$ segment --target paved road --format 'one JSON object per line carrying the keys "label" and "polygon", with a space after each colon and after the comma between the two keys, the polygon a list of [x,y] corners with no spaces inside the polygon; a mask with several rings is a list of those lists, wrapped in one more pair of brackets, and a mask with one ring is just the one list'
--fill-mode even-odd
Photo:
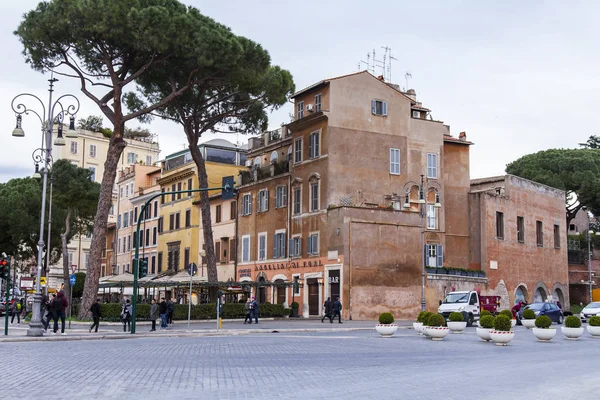
{"label": "paved road", "polygon": [[[499,347],[480,341],[471,328],[464,334],[448,336],[443,342],[433,342],[417,335],[411,330],[401,330],[391,339],[379,338],[376,333],[364,331],[337,333],[267,333],[239,336],[179,338],[148,338],[132,340],[0,343],[4,370],[0,377],[0,398],[36,399],[40,397],[68,399],[298,399],[499,399],[595,399],[600,385],[597,364],[600,354],[600,341],[587,336],[577,342],[564,340],[559,332],[551,343],[537,343],[531,332],[517,326],[517,337],[508,347]],[[33,376],[40,382],[39,390],[31,380]]]}

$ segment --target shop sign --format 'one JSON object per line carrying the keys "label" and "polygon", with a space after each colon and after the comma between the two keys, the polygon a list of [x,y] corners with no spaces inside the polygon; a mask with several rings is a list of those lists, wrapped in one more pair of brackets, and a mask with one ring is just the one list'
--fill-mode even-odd
{"label": "shop sign", "polygon": [[254,270],[257,271],[278,270],[285,269],[310,268],[315,267],[323,267],[322,259],[316,259],[314,260],[302,260],[283,263],[259,264],[254,266]]}
{"label": "shop sign", "polygon": [[250,277],[251,275],[251,269],[247,268],[249,269],[241,269],[237,272],[239,272],[239,277]]}

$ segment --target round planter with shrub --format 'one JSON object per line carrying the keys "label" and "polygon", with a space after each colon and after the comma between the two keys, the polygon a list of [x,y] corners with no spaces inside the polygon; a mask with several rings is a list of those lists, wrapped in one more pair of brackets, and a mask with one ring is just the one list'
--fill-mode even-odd
{"label": "round planter with shrub", "polygon": [[418,314],[416,322],[413,322],[413,328],[417,333],[422,334],[423,324],[423,319],[424,315],[428,312],[422,311]]}
{"label": "round planter with shrub", "polygon": [[441,315],[432,313],[429,317],[427,321],[427,327],[423,329],[429,337],[433,340],[442,340],[449,333],[449,329],[446,326],[446,322],[445,318]]}
{"label": "round planter with shrub", "polygon": [[531,329],[535,327],[535,321],[536,317],[534,311],[530,309],[525,309],[522,314],[522,318],[521,321],[522,325],[529,329]]}
{"label": "round planter with shrub", "polygon": [[571,315],[565,319],[564,325],[561,329],[563,333],[566,338],[572,340],[576,340],[583,335],[584,329],[581,325],[581,321],[578,317]]}
{"label": "round planter with shrub", "polygon": [[505,314],[501,314],[496,316],[494,320],[494,329],[489,332],[491,340],[498,346],[505,346],[514,339],[515,333],[512,329],[511,319]]}
{"label": "round planter with shrub", "polygon": [[588,323],[587,330],[590,335],[595,338],[600,338],[600,317],[598,316],[594,316],[589,319]]}
{"label": "round planter with shrub", "polygon": [[380,314],[378,321],[379,321],[375,328],[378,333],[383,337],[391,337],[396,332],[398,328],[396,324],[393,324],[394,320],[393,315],[389,312],[385,312]]}
{"label": "round planter with shrub", "polygon": [[456,312],[452,312],[449,316],[449,320],[447,323],[448,328],[454,333],[462,333],[466,327],[467,323],[464,319],[462,313]]}
{"label": "round planter with shrub", "polygon": [[536,327],[532,329],[534,335],[539,341],[544,342],[549,342],[556,334],[556,329],[551,327],[552,321],[549,317],[545,315],[540,315],[542,316],[537,317],[535,321],[535,325]]}
{"label": "round planter with shrub", "polygon": [[499,315],[503,315],[507,316],[510,319],[512,327],[514,328],[516,325],[516,320],[513,316],[513,314],[511,310],[509,310],[505,309],[505,310],[500,311]]}
{"label": "round planter with shrub", "polygon": [[427,336],[427,333],[425,328],[429,326],[428,324],[429,322],[429,317],[433,314],[430,312],[421,312],[423,313],[419,314],[419,318],[421,318],[422,323],[421,334]]}
{"label": "round planter with shrub", "polygon": [[482,316],[479,322],[479,327],[475,329],[477,334],[483,341],[489,342],[491,339],[489,332],[493,329],[494,317],[490,314]]}

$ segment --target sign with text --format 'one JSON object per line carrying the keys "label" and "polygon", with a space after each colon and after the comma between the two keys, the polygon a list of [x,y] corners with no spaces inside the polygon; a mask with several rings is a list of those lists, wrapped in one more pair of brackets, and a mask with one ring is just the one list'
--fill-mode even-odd
{"label": "sign with text", "polygon": [[34,287],[34,278],[28,278],[25,277],[21,278],[20,288],[23,290],[33,289]]}

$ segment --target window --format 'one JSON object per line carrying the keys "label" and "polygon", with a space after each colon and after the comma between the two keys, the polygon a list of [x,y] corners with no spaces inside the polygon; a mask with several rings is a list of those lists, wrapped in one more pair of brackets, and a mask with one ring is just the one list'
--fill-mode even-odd
{"label": "window", "polygon": [[127,250],[126,246],[127,244],[127,240],[126,242],[125,237],[123,241],[123,246],[122,253],[125,253]]}
{"label": "window", "polygon": [[154,201],[154,213],[153,217],[156,218],[157,218],[158,214],[158,201]]}
{"label": "window", "polygon": [[[189,178],[187,182],[187,189],[189,190],[193,190],[193,179],[191,178]],[[192,193],[188,193],[188,197],[191,197],[192,195]]]}
{"label": "window", "polygon": [[156,274],[156,256],[153,255],[151,258],[151,274]]}
{"label": "window", "polygon": [[163,229],[164,221],[164,217],[161,216],[158,220],[158,232],[161,233],[162,233],[164,228]]}
{"label": "window", "polygon": [[95,177],[96,171],[96,167],[92,166],[89,166],[88,169],[91,173],[90,175],[90,179],[93,183],[94,182],[96,181]]}
{"label": "window", "polygon": [[170,214],[169,219],[169,230],[173,230],[175,225],[175,214]]}
{"label": "window", "polygon": [[276,164],[278,161],[278,155],[277,151],[273,151],[270,156],[270,164]]}
{"label": "window", "polygon": [[130,185],[130,192],[133,197],[134,194],[134,183],[133,181]]}
{"label": "window", "polygon": [[286,256],[286,250],[285,246],[286,242],[286,236],[285,232],[277,232],[274,236],[274,249],[273,258],[285,258]]}
{"label": "window", "polygon": [[250,260],[250,237],[251,236],[247,235],[242,237],[242,262],[249,262]]}
{"label": "window", "polygon": [[320,137],[320,133],[317,131],[318,132],[314,132],[309,135],[309,158],[315,158],[319,157],[320,153],[319,142]]}
{"label": "window", "polygon": [[289,249],[291,258],[292,257],[300,257],[302,254],[302,248],[301,244],[302,238],[297,236],[298,237],[292,237],[290,240],[290,244]]}
{"label": "window", "polygon": [[155,245],[157,244],[157,227],[153,227],[153,235],[152,235],[153,237],[152,244]]}
{"label": "window", "polygon": [[75,141],[71,141],[70,144],[70,153],[73,154],[77,154],[78,152],[78,143]]}
{"label": "window", "polygon": [[426,244],[426,257],[427,255],[426,262],[427,266],[434,267],[443,267],[443,246],[439,244]]}
{"label": "window", "polygon": [[296,215],[300,215],[301,213],[301,187],[297,186],[299,187],[294,187],[293,192],[293,214]]}
{"label": "window", "polygon": [[131,249],[131,235],[128,235],[127,238],[127,251],[130,251]]}
{"label": "window", "polygon": [[[121,237],[120,239],[119,237],[118,242],[117,252],[120,252],[121,250]],[[69,263],[72,264],[72,261]]]}
{"label": "window", "polygon": [[577,231],[577,228],[575,224],[570,224],[569,227],[569,231]]}
{"label": "window", "polygon": [[128,212],[125,212],[123,215],[123,226],[124,228],[129,226],[129,216]]}
{"label": "window", "polygon": [[242,214],[243,216],[252,214],[252,199],[251,194],[244,194],[242,197]]}
{"label": "window", "polygon": [[261,163],[260,157],[256,157],[254,160],[253,165],[255,169],[258,169],[260,167]]}
{"label": "window", "polygon": [[160,197],[161,201],[161,205],[164,204],[165,200],[164,192],[165,194],[165,188],[162,188],[161,190],[161,194],[162,193],[164,194]]}
{"label": "window", "polygon": [[438,174],[437,159],[438,158],[437,154],[433,153],[427,153],[427,178],[432,178],[436,179],[438,178]]}
{"label": "window", "polygon": [[139,246],[144,246],[144,230],[140,230],[140,235]]}
{"label": "window", "polygon": [[275,203],[276,201],[275,207],[277,208],[286,207],[287,205],[287,186],[283,185],[276,187],[276,196]]}
{"label": "window", "polygon": [[147,206],[146,210],[145,208],[145,214],[144,219],[150,219],[152,216],[152,203],[149,203]]}
{"label": "window", "polygon": [[232,201],[230,204],[230,219],[233,220],[237,217],[237,201]]}
{"label": "window", "polygon": [[158,273],[162,272],[163,260],[163,254],[162,252],[158,252],[157,259],[158,257]]}
{"label": "window", "polygon": [[176,193],[175,195],[176,188],[176,184],[172,184],[171,191],[172,192],[171,197],[171,201],[175,201],[176,199]]}
{"label": "window", "polygon": [[185,226],[186,228],[191,226],[191,210],[186,210],[185,213]]}
{"label": "window", "polygon": [[307,241],[307,254],[310,255],[318,255],[319,253],[319,248],[318,237],[319,237],[318,233],[316,233],[308,236]]}
{"label": "window", "polygon": [[390,148],[390,174],[400,175],[400,150],[395,148]]}
{"label": "window", "polygon": [[289,146],[288,149],[286,157],[285,161],[290,162],[292,158],[293,150],[293,146]]}
{"label": "window", "polygon": [[318,181],[316,182],[311,182],[310,187],[310,206],[311,204],[310,210],[311,212],[318,211],[319,209],[319,183]]}
{"label": "window", "polygon": [[[177,184],[177,191],[182,191],[182,184],[183,183],[179,182]],[[182,193],[178,193],[177,195],[177,199],[181,199],[182,197]]]}
{"label": "window", "polygon": [[222,207],[221,205],[217,205],[215,214],[216,222],[217,223],[221,222]]}
{"label": "window", "polygon": [[433,229],[433,230],[437,229],[437,211],[435,206],[431,204],[427,204],[427,229]]}
{"label": "window", "polygon": [[95,158],[96,156],[96,145],[92,144],[90,144],[89,147],[89,156]]}
{"label": "window", "polygon": [[120,198],[123,198],[124,190],[123,192],[123,187],[120,187]]}
{"label": "window", "polygon": [[301,101],[297,103],[297,119],[300,119],[304,117],[304,103],[305,102]]}
{"label": "window", "polygon": [[171,270],[177,271],[179,269],[180,255],[180,247],[179,243],[174,243],[176,244],[168,244],[168,258],[167,262],[168,266],[168,269]]}
{"label": "window", "polygon": [[503,240],[504,238],[504,214],[501,212],[496,212],[496,238],[499,239]]}
{"label": "window", "polygon": [[120,229],[121,227],[121,215],[120,213],[117,217],[117,229]]}
{"label": "window", "polygon": [[296,140],[295,138],[294,159],[294,163],[298,163],[302,162],[302,138],[297,138]]}
{"label": "window", "polygon": [[133,210],[131,210],[129,211],[130,225],[133,226]]}
{"label": "window", "polygon": [[145,231],[145,246],[149,246],[150,244],[150,230],[148,227]]}
{"label": "window", "polygon": [[536,221],[536,240],[537,246],[542,247],[543,247],[543,225],[542,221]]}
{"label": "window", "polygon": [[125,188],[125,196],[128,197],[129,197],[129,185],[126,185]]}
{"label": "window", "polygon": [[190,248],[185,248],[184,251],[184,267],[187,268],[187,267],[190,263]]}
{"label": "window", "polygon": [[175,214],[175,229],[179,229],[180,227],[180,212],[179,212]]}
{"label": "window", "polygon": [[524,231],[524,217],[521,216],[517,216],[517,241],[520,243],[524,243],[525,232]]}
{"label": "window", "polygon": [[322,94],[318,93],[320,94],[315,95],[315,99],[314,104],[315,112],[318,112],[322,110]]}
{"label": "window", "polygon": [[137,154],[130,152],[127,156],[127,160],[128,164],[132,164],[137,163],[137,158],[138,158]]}
{"label": "window", "polygon": [[264,212],[268,210],[268,191],[267,189],[263,189],[258,192],[258,203],[257,212]]}
{"label": "window", "polygon": [[554,227],[554,248],[560,248],[560,226],[557,224],[555,224]]}
{"label": "window", "polygon": [[[138,213],[138,207],[136,207],[138,206],[134,207],[134,223],[137,223]],[[143,221],[143,217],[142,215],[142,219]]]}
{"label": "window", "polygon": [[387,102],[379,100],[372,100],[371,104],[372,108],[372,114],[376,115],[387,116]]}
{"label": "window", "polygon": [[152,156],[148,155],[146,157],[146,165],[151,166],[152,164]]}
{"label": "window", "polygon": [[258,260],[261,261],[267,260],[266,259],[267,234],[266,233],[262,233],[258,235]]}

